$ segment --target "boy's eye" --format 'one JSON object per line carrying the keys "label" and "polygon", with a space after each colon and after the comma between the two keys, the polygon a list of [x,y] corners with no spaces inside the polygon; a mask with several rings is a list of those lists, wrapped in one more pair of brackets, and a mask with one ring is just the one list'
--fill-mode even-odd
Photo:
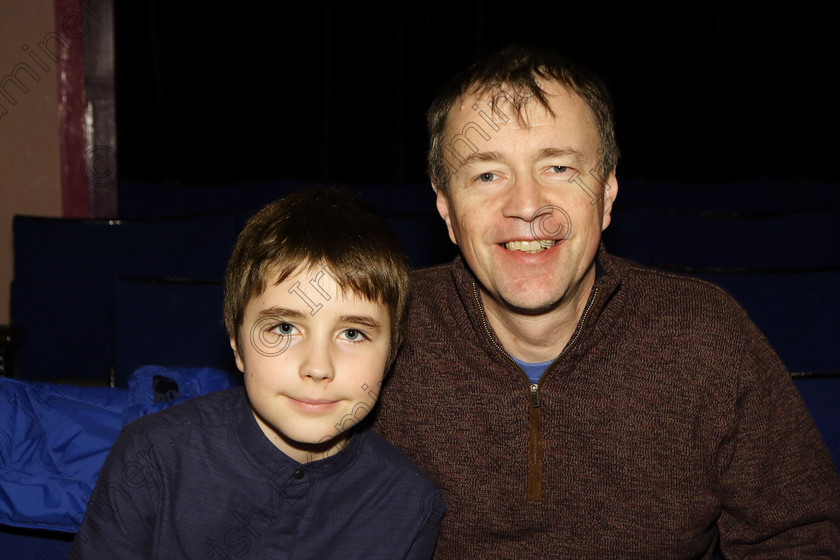
{"label": "boy's eye", "polygon": [[282,336],[288,336],[294,334],[295,328],[292,324],[288,323],[281,323],[273,328],[273,331]]}
{"label": "boy's eye", "polygon": [[350,328],[343,331],[342,338],[352,342],[359,342],[367,339],[367,336],[360,330],[354,328]]}

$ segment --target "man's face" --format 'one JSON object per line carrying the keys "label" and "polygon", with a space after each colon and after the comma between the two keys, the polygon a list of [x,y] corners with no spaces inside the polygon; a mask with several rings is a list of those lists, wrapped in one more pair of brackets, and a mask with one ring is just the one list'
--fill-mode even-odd
{"label": "man's face", "polygon": [[[600,175],[599,137],[593,115],[584,101],[555,82],[544,84],[554,117],[537,100],[529,100],[524,107],[527,125],[519,125],[511,107],[503,102],[499,107],[503,115],[493,113],[488,105],[491,96],[465,95],[448,115],[443,155],[455,170],[446,189],[438,189],[437,206],[449,229],[450,238],[458,245],[464,258],[478,280],[487,305],[507,312],[540,314],[587,297],[594,278],[594,257],[599,244],[601,231],[607,227],[617,187],[614,173],[605,178]],[[492,117],[495,127],[487,122]]]}
{"label": "man's face", "polygon": [[390,343],[390,318],[385,306],[341,290],[326,268],[316,268],[311,271],[298,271],[278,285],[271,285],[246,306],[239,344],[231,340],[239,369],[243,371],[246,390],[256,419],[266,436],[286,454],[301,462],[331,454],[342,447],[348,436],[347,431],[364,418],[375,404],[386,367]]}

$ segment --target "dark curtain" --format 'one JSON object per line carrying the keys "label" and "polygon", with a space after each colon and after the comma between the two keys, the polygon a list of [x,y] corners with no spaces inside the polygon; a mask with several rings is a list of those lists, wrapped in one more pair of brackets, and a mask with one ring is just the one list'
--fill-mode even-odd
{"label": "dark curtain", "polygon": [[504,9],[482,5],[434,7],[382,3],[379,8],[356,4],[240,2],[224,5],[154,1],[134,1],[115,4],[119,170],[122,178],[195,184],[263,180],[291,177],[338,183],[400,183],[425,181],[425,109],[440,87],[458,70],[477,57],[512,41],[553,47],[592,68],[606,81],[615,98],[620,148],[619,178],[671,182],[729,182],[766,176],[833,183],[840,117],[834,81],[840,57],[829,9],[810,10],[797,6],[785,12],[709,3],[687,7],[676,2],[666,8],[598,7],[593,3],[510,4]]}

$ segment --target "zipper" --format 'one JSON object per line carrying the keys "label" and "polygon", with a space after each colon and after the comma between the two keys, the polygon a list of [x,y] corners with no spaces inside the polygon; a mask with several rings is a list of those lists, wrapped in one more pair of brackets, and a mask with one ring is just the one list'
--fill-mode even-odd
{"label": "zipper", "polygon": [[[576,343],[580,337],[589,315],[592,309],[597,301],[599,293],[599,286],[594,286],[593,291],[575,330],[570,340],[561,352],[546,369],[546,372],[552,368]],[[531,381],[525,372],[513,359],[496,340],[493,336],[482,305],[481,305],[476,282],[474,280],[472,284],[474,301],[478,310],[485,330],[490,340],[497,350],[515,367],[520,371],[526,380]],[[539,384],[545,374],[545,371],[541,376],[537,383],[530,383],[531,402],[531,406],[535,408],[540,407],[539,388]]]}
{"label": "zipper", "polygon": [[485,331],[488,335],[489,338],[498,351],[504,355],[512,365],[514,365],[523,375],[527,380],[527,375],[524,371],[501,346],[492,335],[483,307],[480,302],[477,286],[476,282],[474,280],[472,284],[474,301],[479,312]]}
{"label": "zipper", "polygon": [[[544,371],[537,383],[530,383],[530,379],[525,372],[501,346],[492,335],[483,307],[480,301],[476,281],[472,283],[474,301],[479,311],[483,326],[491,342],[502,355],[514,366],[518,369],[529,384],[530,392],[529,431],[528,475],[526,483],[526,498],[531,501],[541,501],[542,496],[543,458],[541,435],[541,421],[539,387],[545,374]],[[577,342],[581,335],[590,313],[598,298],[599,292],[599,287],[595,286],[574,333],[572,337],[558,356],[552,362],[545,371],[550,370]]]}

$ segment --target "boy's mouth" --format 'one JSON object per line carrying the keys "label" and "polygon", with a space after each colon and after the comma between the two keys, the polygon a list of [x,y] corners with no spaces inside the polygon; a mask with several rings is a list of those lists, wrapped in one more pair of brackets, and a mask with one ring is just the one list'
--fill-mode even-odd
{"label": "boy's mouth", "polygon": [[556,240],[543,239],[541,240],[521,240],[506,242],[501,244],[505,249],[513,251],[520,251],[532,254],[551,248],[556,244]]}
{"label": "boy's mouth", "polygon": [[331,409],[337,405],[339,401],[333,401],[317,399],[303,399],[301,400],[289,397],[292,403],[297,408],[309,412],[324,412]]}

